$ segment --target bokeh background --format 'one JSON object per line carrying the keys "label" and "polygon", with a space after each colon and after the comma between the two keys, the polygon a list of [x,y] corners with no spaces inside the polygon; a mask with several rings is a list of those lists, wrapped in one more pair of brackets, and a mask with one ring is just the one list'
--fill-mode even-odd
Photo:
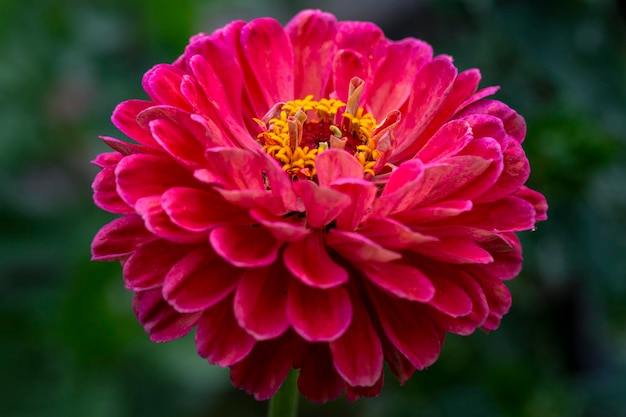
{"label": "bokeh background", "polygon": [[525,115],[529,128],[525,147],[533,168],[530,185],[546,194],[550,204],[549,221],[522,235],[526,260],[523,274],[510,283],[515,305],[498,331],[466,337],[449,336],[438,363],[415,376],[403,387],[388,377],[381,397],[351,404],[342,399],[321,407],[302,402],[300,416],[336,416],[443,417],[626,416],[626,20],[622,2],[608,0],[498,1],[494,0],[390,1],[274,0],[92,0],[4,0],[0,2],[0,415],[14,417],[143,417],[264,416],[266,407],[230,385],[227,370],[211,366],[196,355],[192,336],[163,345],[152,344],[131,314],[131,294],[123,289],[119,264],[90,263],[89,244],[99,227],[113,218],[92,205],[90,184],[97,169],[88,162],[105,149],[97,135],[117,135],[108,118],[117,102],[145,96],[139,83],[144,72],[156,63],[174,61],[193,33],[213,30],[232,20],[272,15],[284,23],[301,8],[321,8],[335,13],[342,20],[372,20],[392,39],[414,36],[432,43],[436,53],[452,54],[459,69],[481,68],[484,85],[502,85],[497,97]]}

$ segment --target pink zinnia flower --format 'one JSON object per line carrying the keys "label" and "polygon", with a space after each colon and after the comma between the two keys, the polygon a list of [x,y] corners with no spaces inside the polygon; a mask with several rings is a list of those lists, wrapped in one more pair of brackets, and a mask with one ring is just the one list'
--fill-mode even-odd
{"label": "pink zinnia flower", "polygon": [[270,18],[231,23],[209,35],[193,36],[183,55],[172,64],[159,64],[146,73],[142,83],[150,99],[124,101],[113,111],[112,122],[134,142],[102,138],[115,151],[99,155],[94,162],[102,168],[93,184],[95,204],[105,210],[122,215],[99,230],[92,244],[93,260],[121,260],[126,287],[135,292],[134,311],[152,341],[163,342],[183,336],[195,327],[198,353],[211,363],[230,368],[232,383],[262,400],[273,396],[291,368],[300,369],[298,386],[303,396],[316,403],[339,397],[344,390],[349,400],[377,395],[382,387],[384,361],[401,383],[436,361],[447,332],[468,335],[478,328],[495,330],[512,301],[504,282],[521,272],[521,245],[514,232],[533,229],[536,222],[547,218],[545,197],[523,185],[531,172],[521,145],[526,131],[524,119],[502,102],[484,98],[496,92],[495,86],[477,90],[481,74],[475,68],[459,73],[448,55],[434,56],[430,45],[417,39],[388,40],[376,25],[363,22],[338,22],[331,14],[305,10],[284,27]]}

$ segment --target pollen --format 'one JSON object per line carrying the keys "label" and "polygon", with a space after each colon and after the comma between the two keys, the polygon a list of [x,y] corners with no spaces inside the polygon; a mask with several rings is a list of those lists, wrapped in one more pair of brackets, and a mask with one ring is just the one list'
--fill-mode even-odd
{"label": "pollen", "polygon": [[262,119],[254,119],[261,129],[257,137],[263,151],[278,161],[293,180],[302,178],[316,180],[315,157],[331,147],[341,149],[351,154],[362,165],[365,177],[371,177],[376,174],[375,169],[381,153],[377,148],[377,123],[374,116],[358,105],[363,87],[363,81],[356,78],[351,81],[349,95],[347,104],[337,99],[324,98],[314,100],[312,95],[275,105]]}

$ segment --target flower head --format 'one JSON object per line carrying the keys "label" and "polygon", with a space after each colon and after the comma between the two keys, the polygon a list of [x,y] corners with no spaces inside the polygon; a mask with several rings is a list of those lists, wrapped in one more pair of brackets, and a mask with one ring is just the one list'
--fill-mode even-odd
{"label": "flower head", "polygon": [[372,23],[337,21],[331,14],[304,10],[285,26],[269,18],[229,24],[213,33],[193,36],[183,55],[172,64],[159,64],[146,73],[142,83],[150,99],[123,101],[113,112],[112,122],[133,141],[102,138],[114,151],[99,155],[94,162],[102,168],[93,183],[95,203],[102,209],[122,215],[100,229],[91,245],[94,260],[121,260],[126,287],[135,292],[134,313],[154,342],[179,338],[194,329],[198,353],[211,363],[230,368],[233,384],[265,400],[274,394],[291,368],[300,368],[298,387],[305,397],[317,403],[336,398],[344,391],[349,399],[378,395],[382,386],[384,361],[401,383],[436,361],[447,332],[468,335],[476,329],[496,330],[512,299],[503,281],[515,277],[521,269],[521,247],[515,232],[531,229],[547,216],[544,196],[524,186],[531,170],[521,145],[526,131],[524,119],[502,102],[486,98],[497,91],[493,86],[477,91],[480,75],[476,69],[458,72],[449,56],[433,56],[430,45],[412,38],[392,42]]}

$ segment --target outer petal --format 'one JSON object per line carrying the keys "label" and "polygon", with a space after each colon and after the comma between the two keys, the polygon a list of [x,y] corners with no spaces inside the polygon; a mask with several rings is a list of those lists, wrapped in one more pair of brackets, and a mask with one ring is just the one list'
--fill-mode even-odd
{"label": "outer petal", "polygon": [[313,182],[308,180],[302,180],[294,183],[293,187],[301,197],[306,210],[307,221],[310,227],[322,228],[337,218],[340,214],[351,202],[350,197],[344,194],[329,188],[319,186]]}
{"label": "outer petal", "polygon": [[248,355],[255,345],[256,340],[240,327],[234,317],[232,311],[232,297],[228,297],[219,303],[204,310],[200,319],[196,333],[195,339],[199,355],[204,358],[208,359],[210,363],[225,367],[230,366],[240,361]]}
{"label": "outer petal", "polygon": [[115,165],[111,165],[103,168],[96,176],[92,185],[92,188],[94,192],[93,198],[96,205],[102,209],[113,213],[124,214],[129,214],[135,212],[132,208],[122,200],[117,192],[115,177]]}
{"label": "outer petal", "polygon": [[294,63],[293,51],[290,40],[282,27],[277,21],[267,18],[259,18],[249,23],[241,30],[241,43],[243,51],[254,74],[257,81],[261,87],[261,91],[264,96],[267,110],[275,103],[288,100],[293,98],[294,90],[293,67]]}
{"label": "outer petal", "polygon": [[263,227],[231,226],[226,226],[213,229],[209,237],[210,243],[218,254],[228,262],[235,266],[252,268],[270,265],[277,259],[279,249],[282,245],[282,242],[276,240],[268,230]]}
{"label": "outer petal", "polygon": [[350,197],[351,203],[339,215],[336,220],[336,226],[340,229],[352,231],[356,229],[370,210],[375,200],[378,189],[371,181],[360,179],[340,179],[333,182],[331,188],[340,192]]}
{"label": "outer petal", "polygon": [[193,313],[189,314],[176,312],[164,299],[159,288],[149,290],[136,292],[133,301],[133,309],[138,320],[150,336],[150,340],[154,342],[167,342],[181,337],[187,334],[197,323],[200,317],[200,313]]}
{"label": "outer petal", "polygon": [[92,260],[110,261],[123,259],[136,250],[144,244],[156,238],[152,233],[148,232],[141,217],[134,215],[128,215],[116,219],[101,228],[95,236],[91,245]]}
{"label": "outer petal", "polygon": [[163,295],[176,310],[183,312],[201,311],[214,305],[223,299],[235,289],[242,271],[231,266],[220,258],[207,246],[201,246],[183,258],[173,266],[165,278],[163,289]]}
{"label": "outer petal", "polygon": [[373,386],[381,376],[383,369],[383,355],[382,346],[365,308],[356,297],[352,297],[353,316],[352,321],[347,331],[339,338],[329,343],[335,367],[344,380],[351,386]]}
{"label": "outer petal", "polygon": [[174,224],[161,205],[161,197],[157,195],[154,196],[144,197],[138,200],[135,206],[137,213],[141,215],[144,220],[147,229],[159,237],[175,242],[185,244],[205,242],[208,235],[201,233],[196,233],[180,228],[178,225]]}
{"label": "outer petal", "polygon": [[290,332],[279,338],[257,343],[251,352],[241,361],[231,366],[230,378],[234,386],[241,388],[250,394],[254,394],[255,399],[260,401],[269,399],[274,395],[286,377],[292,365],[293,355],[297,349],[299,344],[295,336]]}
{"label": "outer petal", "polygon": [[311,93],[316,99],[322,97],[331,71],[331,66],[325,63],[330,62],[335,52],[335,44],[334,40],[337,28],[337,21],[333,15],[317,11],[306,10],[295,16],[284,29],[290,37],[294,52],[295,97],[305,97]]}
{"label": "outer petal", "polygon": [[326,241],[327,245],[336,251],[344,258],[354,262],[367,262],[372,261],[387,262],[402,258],[399,253],[389,250],[369,239],[357,233],[347,232],[335,229],[331,229],[326,236]]}
{"label": "outer petal", "polygon": [[139,113],[156,104],[150,101],[138,100],[130,100],[120,103],[113,112],[112,119],[113,124],[126,135],[131,138],[146,146],[159,149],[160,147],[154,139],[149,131],[138,124],[136,119]]}
{"label": "outer petal", "polygon": [[143,245],[137,249],[123,265],[123,273],[125,284],[127,289],[135,291],[150,289],[162,286],[166,276],[174,265],[195,248],[193,245],[183,245],[162,239],[157,239]]}
{"label": "outer petal", "polygon": [[354,386],[346,385],[346,396],[347,400],[352,402],[364,397],[367,398],[373,398],[379,395],[382,389],[384,378],[384,373],[381,373],[379,378],[374,385],[370,386],[360,387],[362,386]]}
{"label": "outer petal", "polygon": [[340,396],[345,386],[344,380],[340,377],[335,368],[327,343],[306,343],[301,366],[301,370],[298,379],[298,388],[302,395],[310,401],[317,403],[323,403],[329,400],[334,400]]}
{"label": "outer petal", "polygon": [[434,324],[422,311],[419,304],[383,295],[380,291],[370,289],[369,293],[373,301],[380,323],[388,338],[394,345],[417,369],[421,370],[433,364],[438,357],[442,346],[442,340]]}
{"label": "outer petal", "polygon": [[352,309],[348,293],[343,287],[335,287],[328,289],[317,289],[301,284],[296,280],[292,280],[288,291],[287,308],[287,316],[295,331],[306,340],[312,342],[332,341],[338,338],[346,331],[352,319]]}
{"label": "outer petal", "polygon": [[292,243],[287,246],[283,254],[284,263],[288,270],[303,283],[313,287],[324,289],[334,287],[342,284],[348,281],[348,274],[346,270],[335,263],[327,253],[322,234],[318,232],[310,234],[309,236],[297,242]]}
{"label": "outer petal", "polygon": [[270,267],[248,269],[241,277],[234,299],[234,313],[239,325],[258,340],[264,340],[276,338],[285,332],[289,327],[286,311],[287,294],[289,285],[288,274],[278,263]]}
{"label": "outer petal", "polygon": [[404,265],[390,262],[369,262],[358,265],[358,267],[371,282],[386,291],[398,297],[414,301],[425,302],[431,301],[435,295],[435,287],[429,278],[422,272],[418,269],[408,265]]}

